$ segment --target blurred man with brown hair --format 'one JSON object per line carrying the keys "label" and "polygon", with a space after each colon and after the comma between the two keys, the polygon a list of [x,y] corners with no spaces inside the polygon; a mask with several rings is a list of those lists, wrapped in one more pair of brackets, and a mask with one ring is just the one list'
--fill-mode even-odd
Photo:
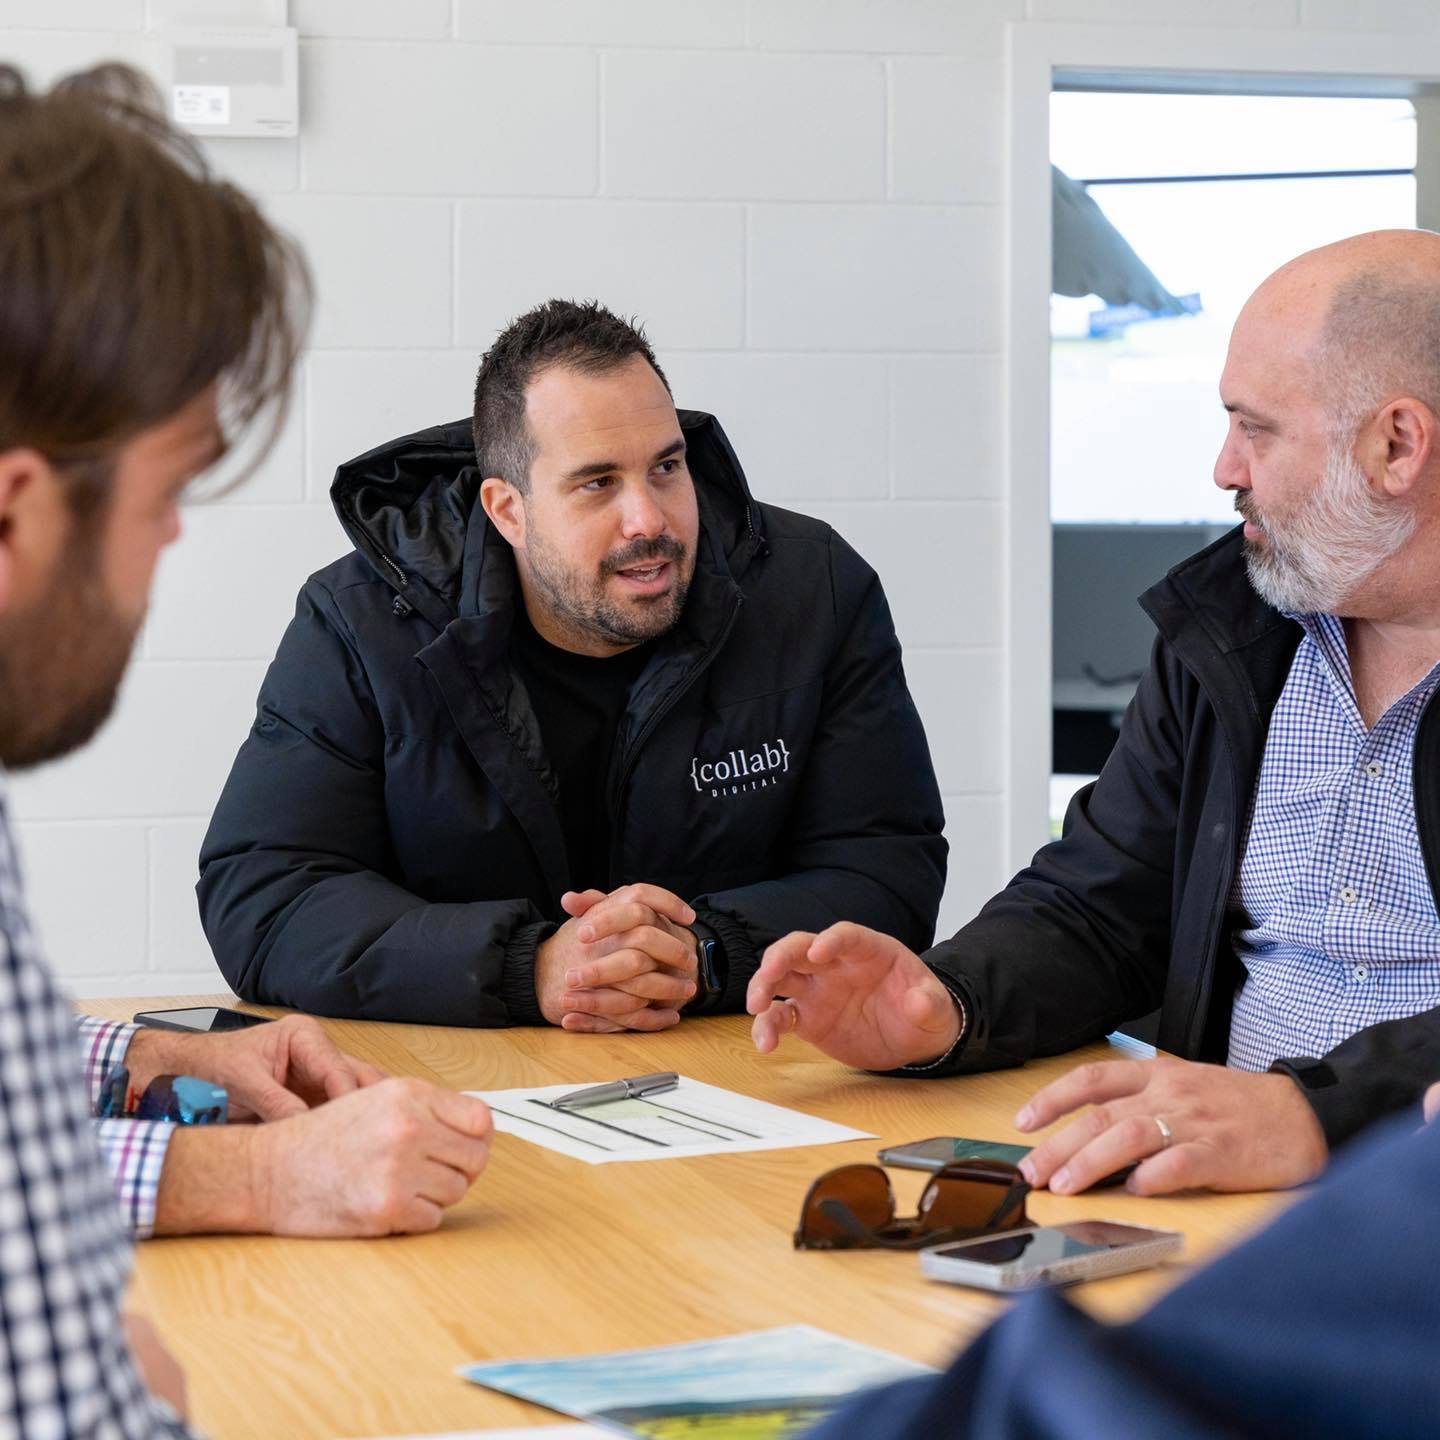
{"label": "blurred man with brown hair", "polygon": [[[0,766],[21,769],[59,756],[88,741],[108,715],[144,615],[158,554],[180,534],[177,504],[186,487],[264,416],[278,426],[303,333],[309,286],[301,260],[240,191],[211,177],[196,147],[162,120],[147,81],[123,67],[105,66],[35,94],[15,69],[0,66]],[[120,1063],[137,1089],[158,1073],[185,1071],[227,1086],[233,1110],[275,1123],[197,1130],[116,1117],[100,1127],[133,1230],[272,1230],[294,1234],[369,1234],[433,1228],[485,1164],[491,1120],[480,1102],[413,1081],[383,1080],[376,1069],[336,1051],[313,1021],[293,1018],[233,1037],[182,1036],[82,1020],[89,1102],[81,1088],[74,1018],[37,950],[0,794],[0,1431],[7,1435],[181,1435],[185,1429],[140,1383],[119,1317],[130,1247],[89,1111]],[[180,1407],[178,1373],[150,1335],[130,1329],[144,1375]]]}

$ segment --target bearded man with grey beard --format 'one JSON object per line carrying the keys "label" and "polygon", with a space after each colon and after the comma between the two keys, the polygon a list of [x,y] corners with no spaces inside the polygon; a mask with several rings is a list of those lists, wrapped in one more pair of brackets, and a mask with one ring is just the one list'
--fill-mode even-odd
{"label": "bearded man with grey beard", "polygon": [[1337,1147],[1382,1115],[1414,1109],[1440,1066],[1440,721],[1433,703],[1440,665],[1440,234],[1398,230],[1361,235],[1299,257],[1265,281],[1237,318],[1219,390],[1230,427],[1215,466],[1215,484],[1232,492],[1244,526],[1185,562],[1141,598],[1160,635],[1105,771],[1073,800],[1063,833],[955,936],[918,955],[888,936],[850,924],[786,937],[769,948],[748,991],[756,1044],[766,1054],[791,1034],[856,1067],[937,1075],[997,1068],[1082,1045],[1160,1006],[1159,1058],[1087,1064],[1038,1092],[1015,1117],[1025,1132],[1071,1117],[1021,1162],[1028,1182],[1068,1195],[1132,1165],[1131,1191],[1279,1189],[1313,1179]]}

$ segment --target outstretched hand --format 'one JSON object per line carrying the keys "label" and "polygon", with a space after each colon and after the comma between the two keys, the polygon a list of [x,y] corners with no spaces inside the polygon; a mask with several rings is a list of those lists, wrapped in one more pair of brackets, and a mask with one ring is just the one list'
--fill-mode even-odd
{"label": "outstretched hand", "polygon": [[920,958],[892,937],[844,921],[818,934],[795,932],[769,946],[748,988],[746,1009],[756,1017],[751,1032],[760,1053],[771,1053],[786,1034],[798,1036],[845,1064],[869,1070],[887,1070],[935,1060],[946,1053],[959,1038],[960,1012],[951,994]]}

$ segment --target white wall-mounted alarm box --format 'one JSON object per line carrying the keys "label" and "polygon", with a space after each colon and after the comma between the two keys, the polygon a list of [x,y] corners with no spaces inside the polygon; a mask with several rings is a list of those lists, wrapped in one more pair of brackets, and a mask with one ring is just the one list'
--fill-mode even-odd
{"label": "white wall-mounted alarm box", "polygon": [[156,33],[165,70],[166,97],[172,119],[187,130],[209,137],[294,137],[299,129],[297,31],[289,27],[259,29],[169,30]]}

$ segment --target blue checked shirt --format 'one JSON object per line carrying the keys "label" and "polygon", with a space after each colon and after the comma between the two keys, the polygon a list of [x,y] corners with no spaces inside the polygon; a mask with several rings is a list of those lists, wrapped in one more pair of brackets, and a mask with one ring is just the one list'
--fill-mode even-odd
{"label": "blue checked shirt", "polygon": [[1419,720],[1440,679],[1438,664],[1367,731],[1355,700],[1343,625],[1333,616],[1293,616],[1305,631],[1271,721],[1232,901],[1241,911],[1231,931],[1247,976],[1235,994],[1228,1064],[1244,1070],[1266,1070],[1276,1058],[1320,1057],[1360,1029],[1440,1006],[1440,921],[1418,838],[1413,798],[1412,755]]}
{"label": "blue checked shirt", "polygon": [[192,1434],[165,1405],[148,1394],[130,1356],[120,1324],[121,1304],[131,1265],[131,1245],[100,1150],[81,1074],[74,1016],[40,956],[27,912],[3,798],[0,792],[0,1435],[17,1440],[184,1440]]}

